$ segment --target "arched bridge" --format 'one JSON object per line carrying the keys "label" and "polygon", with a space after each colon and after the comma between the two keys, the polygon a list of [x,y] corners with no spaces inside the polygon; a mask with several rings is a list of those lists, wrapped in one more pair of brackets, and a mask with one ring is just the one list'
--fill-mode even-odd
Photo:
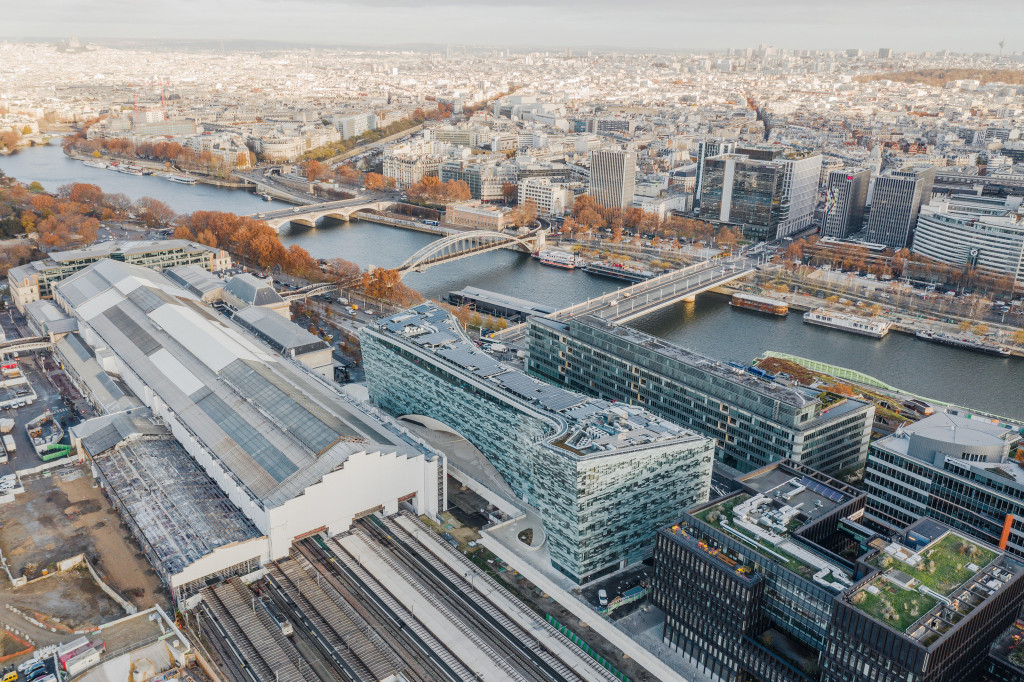
{"label": "arched bridge", "polygon": [[431,267],[494,250],[508,248],[530,253],[543,249],[546,231],[537,230],[523,234],[506,233],[487,230],[475,230],[455,233],[432,242],[412,255],[397,268],[402,276],[410,272],[422,272]]}
{"label": "arched bridge", "polygon": [[348,222],[355,212],[367,210],[382,212],[395,202],[389,201],[346,200],[348,201],[331,202],[265,213],[257,215],[278,233],[285,224],[294,223],[308,227],[316,227],[317,222],[326,217]]}

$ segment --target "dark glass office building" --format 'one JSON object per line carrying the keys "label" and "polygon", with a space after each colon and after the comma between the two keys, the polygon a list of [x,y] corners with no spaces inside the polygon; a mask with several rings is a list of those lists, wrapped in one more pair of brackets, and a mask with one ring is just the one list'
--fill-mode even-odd
{"label": "dark glass office building", "polygon": [[665,612],[663,640],[710,674],[727,681],[818,682],[959,682],[981,672],[988,660],[989,643],[1014,621],[1024,597],[1024,565],[994,547],[972,540],[933,520],[923,520],[888,539],[862,526],[865,494],[806,467],[782,461],[736,479],[739,490],[688,510],[677,524],[660,530],[655,552],[654,603]]}
{"label": "dark glass office building", "polygon": [[754,160],[745,155],[735,154],[722,154],[705,160],[702,181],[700,217],[707,220],[736,225],[742,230],[744,236],[750,239],[768,240],[776,238],[780,222],[785,218],[784,203],[784,183],[785,169],[782,164],[769,161]]}

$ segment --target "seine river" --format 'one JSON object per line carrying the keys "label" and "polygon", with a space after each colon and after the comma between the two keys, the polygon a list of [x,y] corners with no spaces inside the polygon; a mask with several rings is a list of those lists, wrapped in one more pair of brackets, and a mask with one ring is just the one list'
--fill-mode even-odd
{"label": "seine river", "polygon": [[[799,314],[778,318],[732,309],[723,295],[703,294],[694,304],[673,306],[634,323],[637,328],[724,361],[749,362],[769,349],[860,370],[885,382],[920,395],[1018,419],[1024,419],[1024,361],[977,354],[924,342],[900,333],[891,333],[880,341],[804,324]],[[406,283],[432,299],[469,285],[560,307],[622,287],[622,283],[584,273],[543,266],[525,254],[500,250],[407,276]],[[250,215],[282,204],[265,202],[251,193],[201,185],[187,186],[148,176],[133,176],[85,167],[81,162],[65,158],[58,146],[52,146],[0,157],[0,170],[24,182],[37,180],[50,190],[68,182],[88,182],[100,185],[106,192],[123,192],[134,198],[147,195],[164,201],[181,214],[197,210],[221,210]],[[343,258],[364,266],[396,266],[435,238],[430,235],[359,221],[348,223],[329,222],[316,229],[294,228],[281,233],[284,244],[299,244],[317,258]]]}

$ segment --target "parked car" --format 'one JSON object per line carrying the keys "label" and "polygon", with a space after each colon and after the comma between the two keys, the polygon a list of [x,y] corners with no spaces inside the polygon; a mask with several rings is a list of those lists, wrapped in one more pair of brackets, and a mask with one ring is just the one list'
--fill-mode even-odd
{"label": "parked car", "polygon": [[600,589],[598,592],[598,599],[599,605],[603,607],[608,605],[608,598],[606,590]]}

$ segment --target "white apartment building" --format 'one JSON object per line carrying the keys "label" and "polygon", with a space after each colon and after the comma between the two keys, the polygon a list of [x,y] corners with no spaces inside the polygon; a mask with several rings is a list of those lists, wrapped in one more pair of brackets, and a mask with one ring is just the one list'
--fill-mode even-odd
{"label": "white apartment building", "polygon": [[347,116],[334,116],[333,121],[335,128],[341,133],[342,139],[346,140],[360,135],[376,128],[376,116],[372,113],[361,113]]}
{"label": "white apartment building", "polygon": [[384,150],[382,160],[382,175],[395,179],[397,188],[406,188],[428,176],[438,176],[439,168],[446,158],[446,152],[452,148],[449,144],[430,139],[425,135],[403,143],[389,146]]}
{"label": "white apartment building", "polygon": [[561,217],[573,206],[575,196],[568,186],[545,177],[536,177],[521,179],[518,185],[518,203],[522,205],[529,201],[533,201],[537,208],[538,215],[543,216]]}

